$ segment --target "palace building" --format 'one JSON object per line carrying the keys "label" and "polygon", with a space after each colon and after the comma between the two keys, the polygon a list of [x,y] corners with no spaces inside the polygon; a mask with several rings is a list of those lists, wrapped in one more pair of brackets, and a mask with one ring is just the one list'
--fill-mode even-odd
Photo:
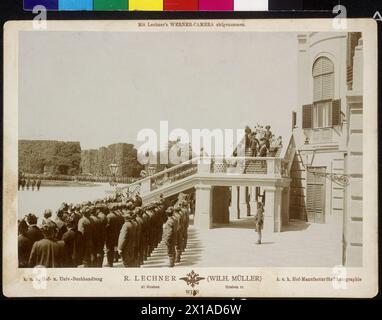
{"label": "palace building", "polygon": [[301,219],[313,223],[330,223],[336,219],[343,220],[343,264],[350,266],[362,266],[362,260],[362,142],[363,125],[362,120],[362,85],[363,81],[362,40],[361,33],[330,33],[312,32],[298,35],[298,109],[293,115],[293,136],[297,149],[291,170],[290,199],[290,219]]}

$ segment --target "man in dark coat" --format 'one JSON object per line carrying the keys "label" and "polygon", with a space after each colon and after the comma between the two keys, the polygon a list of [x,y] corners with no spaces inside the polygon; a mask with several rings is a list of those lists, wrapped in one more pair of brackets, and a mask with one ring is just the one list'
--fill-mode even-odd
{"label": "man in dark coat", "polygon": [[32,241],[32,243],[34,243],[44,238],[44,236],[42,232],[38,226],[37,225],[37,217],[33,214],[31,213],[26,216],[25,221],[27,222],[28,226],[28,230],[25,234],[26,237]]}
{"label": "man in dark coat", "polygon": [[18,236],[18,257],[19,267],[22,268],[28,267],[30,254],[32,249],[33,243],[27,236],[26,238],[26,234],[28,230],[28,226],[25,220],[21,220],[19,223],[18,230],[19,235]]}
{"label": "man in dark coat", "polygon": [[31,186],[33,192],[36,184],[36,181],[34,179],[31,181]]}
{"label": "man in dark coat", "polygon": [[42,226],[42,231],[44,235],[44,239],[38,241],[34,243],[31,252],[29,260],[29,266],[31,267],[42,266],[48,268],[59,268],[64,266],[65,257],[64,246],[64,241],[56,241],[55,236],[56,227],[54,223],[50,222]]}
{"label": "man in dark coat", "polygon": [[57,211],[57,215],[55,221],[55,222],[57,226],[57,239],[60,240],[61,240],[63,235],[67,230],[66,222],[68,214],[62,209],[59,209],[59,211]]}
{"label": "man in dark coat", "polygon": [[136,224],[136,238],[135,242],[136,244],[135,249],[136,247],[136,255],[135,253],[136,260],[135,264],[137,268],[138,267],[142,264],[143,264],[143,251],[142,249],[144,245],[143,240],[143,220],[140,215],[140,211],[141,209],[142,208],[138,207],[134,209],[135,220]]}
{"label": "man in dark coat", "polygon": [[83,253],[84,249],[83,247],[84,243],[82,234],[77,230],[78,222],[75,216],[71,215],[68,220],[68,225],[67,223],[68,230],[63,234],[62,239],[65,245],[65,261],[64,266],[70,268],[75,268],[82,264],[83,258]]}
{"label": "man in dark coat", "polygon": [[102,267],[104,258],[105,250],[104,252],[105,247],[106,235],[107,219],[107,215],[109,212],[108,208],[104,205],[97,205],[97,215],[100,221],[99,231],[96,235],[98,244],[98,251],[100,255],[98,258],[98,267]]}
{"label": "man in dark coat", "polygon": [[173,207],[169,207],[166,211],[167,215],[168,215],[168,219],[165,225],[163,238],[165,243],[167,247],[167,251],[169,258],[169,267],[174,267],[175,261],[175,257],[176,251],[175,253],[176,239],[176,234],[178,227],[178,223],[177,219],[173,216],[174,209]]}
{"label": "man in dark coat", "polygon": [[175,254],[175,262],[180,262],[183,248],[183,228],[184,218],[181,212],[181,208],[178,202],[174,207],[174,211],[173,216],[177,221],[176,237]]}
{"label": "man in dark coat", "polygon": [[98,211],[100,210],[95,207],[92,207],[91,210],[90,220],[93,222],[93,246],[92,263],[93,267],[102,267],[104,252],[105,233],[106,227],[106,221],[102,221],[98,216]]}
{"label": "man in dark coat", "polygon": [[188,240],[188,236],[189,218],[189,201],[185,200],[182,200],[180,203],[181,212],[183,216],[183,240],[182,244],[183,244],[182,248],[182,252],[184,252],[186,248]]}
{"label": "man in dark coat", "polygon": [[39,178],[36,183],[37,191],[41,190],[40,189],[41,184],[41,180]]}
{"label": "man in dark coat", "polygon": [[84,267],[91,267],[91,257],[93,250],[93,224],[91,220],[89,219],[90,215],[90,211],[88,207],[83,207],[81,211],[83,215],[81,219],[79,220],[78,225],[78,231],[82,234],[83,238],[84,247],[83,260]]}
{"label": "man in dark coat", "polygon": [[[125,204],[119,203],[118,202],[115,206],[115,207],[114,211],[118,219],[117,232],[118,235],[117,238],[118,239],[119,234],[122,227],[125,221],[125,220],[123,216],[123,209],[125,206]],[[114,253],[114,262],[118,262],[120,257],[118,252],[117,243],[115,244]]]}
{"label": "man in dark coat", "polygon": [[119,218],[115,212],[114,213],[115,208],[115,204],[110,204],[108,207],[110,211],[109,212],[106,217],[106,247],[107,263],[109,267],[113,267],[113,265],[115,254],[115,247],[117,246],[118,242],[118,238],[120,230],[120,225]]}
{"label": "man in dark coat", "polygon": [[132,222],[133,218],[131,215],[132,212],[130,210],[124,213],[124,217],[125,221],[121,229],[118,240],[118,251],[122,258],[123,263],[124,267],[134,267],[135,265],[134,257],[135,243],[135,239],[136,241],[134,226]]}

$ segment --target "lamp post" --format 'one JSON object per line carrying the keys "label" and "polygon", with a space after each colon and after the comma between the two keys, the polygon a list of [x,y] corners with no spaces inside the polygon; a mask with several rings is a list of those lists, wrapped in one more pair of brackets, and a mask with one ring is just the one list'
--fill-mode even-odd
{"label": "lamp post", "polygon": [[109,169],[112,176],[112,179],[110,183],[111,186],[116,186],[117,184],[116,177],[118,169],[119,166],[115,163],[113,163],[109,165]]}

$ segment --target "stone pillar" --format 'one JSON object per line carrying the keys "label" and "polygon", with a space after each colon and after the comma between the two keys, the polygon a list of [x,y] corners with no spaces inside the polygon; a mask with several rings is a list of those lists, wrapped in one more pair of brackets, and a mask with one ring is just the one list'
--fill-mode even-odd
{"label": "stone pillar", "polygon": [[237,186],[232,186],[231,191],[231,197],[230,216],[230,220],[240,219],[239,197],[239,187]]}
{"label": "stone pillar", "polygon": [[239,217],[242,218],[248,215],[248,206],[247,187],[243,186],[240,186],[239,193],[239,205],[240,213]]}
{"label": "stone pillar", "polygon": [[278,187],[264,187],[265,194],[264,217],[264,232],[281,232],[281,216],[282,188]]}
{"label": "stone pillar", "polygon": [[248,188],[250,188],[250,203],[249,201],[250,215],[251,215],[255,216],[257,211],[257,203],[256,192],[256,188],[257,187],[253,186]]}
{"label": "stone pillar", "polygon": [[281,225],[284,226],[288,225],[289,223],[289,214],[290,196],[290,187],[286,187],[288,188],[284,188],[282,192],[282,214]]}
{"label": "stone pillar", "polygon": [[211,202],[212,187],[209,185],[199,184],[195,186],[196,191],[195,212],[194,224],[200,228],[205,229],[212,229],[212,200]]}

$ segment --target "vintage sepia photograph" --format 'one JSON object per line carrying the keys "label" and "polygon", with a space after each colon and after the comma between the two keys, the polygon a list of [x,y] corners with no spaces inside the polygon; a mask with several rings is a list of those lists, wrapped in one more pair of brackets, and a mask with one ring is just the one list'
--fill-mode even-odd
{"label": "vintage sepia photograph", "polygon": [[[292,295],[301,294],[304,286],[313,285],[310,296],[372,295],[377,285],[377,184],[372,172],[377,172],[376,84],[372,86],[376,64],[376,43],[371,43],[376,29],[366,21],[349,21],[348,29],[335,29],[329,20],[309,25],[302,22],[280,28],[276,23],[244,20],[208,21],[191,20],[184,23],[173,21],[146,21],[81,23],[49,22],[46,30],[33,30],[30,24],[12,24],[6,27],[6,64],[5,147],[10,146],[4,172],[14,188],[5,188],[4,254],[12,252],[3,266],[16,268],[19,276],[5,273],[4,281],[13,296],[71,295],[70,286],[80,285],[76,295],[159,296],[288,296],[287,286],[300,287]],[[92,293],[90,287],[112,288],[117,282],[121,290]],[[45,289],[35,289],[37,276],[43,276]],[[274,270],[288,271],[297,269],[286,280]],[[129,289],[127,283],[138,286]]]}

